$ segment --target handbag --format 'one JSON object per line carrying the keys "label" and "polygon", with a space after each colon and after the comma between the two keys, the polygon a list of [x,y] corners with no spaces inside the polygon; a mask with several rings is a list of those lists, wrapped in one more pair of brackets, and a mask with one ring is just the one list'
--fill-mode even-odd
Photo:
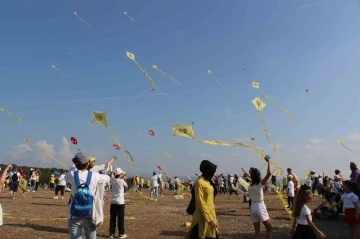
{"label": "handbag", "polygon": [[191,191],[191,195],[192,197],[186,210],[186,211],[189,215],[193,215],[195,211],[196,208],[195,203],[195,196],[194,185]]}

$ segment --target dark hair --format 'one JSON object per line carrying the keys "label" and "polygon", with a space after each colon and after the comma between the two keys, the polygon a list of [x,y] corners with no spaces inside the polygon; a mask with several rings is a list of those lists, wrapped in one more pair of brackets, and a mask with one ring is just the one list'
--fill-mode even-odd
{"label": "dark hair", "polygon": [[116,180],[117,179],[120,178],[120,173],[119,175],[115,175]]}
{"label": "dark hair", "polygon": [[311,189],[310,187],[306,185],[302,185],[300,188],[300,189],[296,196],[295,201],[295,205],[292,213],[293,215],[293,217],[299,217],[300,215],[301,210],[305,203],[306,203],[310,202],[312,198],[312,194]]}
{"label": "dark hair", "polygon": [[335,172],[335,174],[340,174],[341,173],[340,170],[336,169]]}
{"label": "dark hair", "polygon": [[352,192],[357,195],[359,195],[360,191],[357,184],[353,181],[347,180],[343,182],[351,191]]}
{"label": "dark hair", "polygon": [[256,168],[253,168],[251,171],[251,175],[250,173],[251,179],[251,185],[258,185],[261,181],[261,175],[260,171]]}
{"label": "dark hair", "polygon": [[88,162],[84,164],[82,164],[80,163],[80,159],[78,158],[73,158],[72,160],[78,170],[80,170],[87,169],[88,163]]}

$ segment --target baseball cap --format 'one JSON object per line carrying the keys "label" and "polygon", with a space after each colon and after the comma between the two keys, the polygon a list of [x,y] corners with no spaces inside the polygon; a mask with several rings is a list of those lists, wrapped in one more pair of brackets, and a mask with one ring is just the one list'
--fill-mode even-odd
{"label": "baseball cap", "polygon": [[294,177],[290,174],[286,176],[289,178],[292,179]]}
{"label": "baseball cap", "polygon": [[116,175],[119,175],[123,173],[125,173],[120,169],[122,168],[116,168],[114,171],[115,176]]}
{"label": "baseball cap", "polygon": [[95,157],[91,157],[89,160],[91,162],[93,162],[97,159]]}
{"label": "baseball cap", "polygon": [[88,163],[90,159],[88,155],[84,153],[80,152],[76,154],[74,158],[74,159],[78,159],[78,160],[80,164],[84,164]]}

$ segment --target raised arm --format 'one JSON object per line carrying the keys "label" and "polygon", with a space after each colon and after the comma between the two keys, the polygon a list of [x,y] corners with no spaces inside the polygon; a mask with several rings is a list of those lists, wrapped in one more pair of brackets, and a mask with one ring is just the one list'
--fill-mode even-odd
{"label": "raised arm", "polygon": [[246,177],[251,177],[249,173],[244,170],[244,168],[241,168]]}
{"label": "raised arm", "polygon": [[117,156],[113,156],[106,164],[105,162],[105,168],[108,168],[109,165],[115,161],[118,157]]}
{"label": "raised arm", "polygon": [[265,185],[269,179],[271,175],[271,164],[269,159],[267,155],[265,158],[264,158],[267,163],[268,163],[267,173],[266,175],[261,182],[262,185]]}
{"label": "raised arm", "polygon": [[9,166],[8,164],[2,172],[1,171],[0,178],[0,189],[1,189],[5,182],[6,177],[7,173],[8,170],[12,167],[10,163]]}

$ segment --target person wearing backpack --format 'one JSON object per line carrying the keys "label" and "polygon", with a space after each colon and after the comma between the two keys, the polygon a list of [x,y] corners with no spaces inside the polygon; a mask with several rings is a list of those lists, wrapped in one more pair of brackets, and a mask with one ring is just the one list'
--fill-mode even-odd
{"label": "person wearing backpack", "polygon": [[151,181],[150,198],[151,199],[153,195],[154,192],[155,194],[155,200],[159,199],[158,198],[158,191],[159,185],[158,180],[158,176],[156,172],[157,171],[153,171],[153,175],[150,180]]}
{"label": "person wearing backpack", "polygon": [[125,221],[125,207],[124,192],[124,188],[127,188],[128,186],[126,182],[126,178],[123,171],[122,172],[121,168],[116,168],[114,171],[114,176],[112,176],[111,181],[112,191],[110,211],[110,229],[109,227],[110,234],[109,238],[115,238],[116,222],[117,218],[119,234],[119,238],[127,238],[127,235],[125,233],[124,223]]}
{"label": "person wearing backpack", "polygon": [[19,171],[18,173],[18,170],[14,170],[14,172],[11,177],[10,194],[10,198],[15,199],[15,196],[18,190],[20,178],[21,175]]}
{"label": "person wearing backpack", "polygon": [[[96,224],[100,224],[103,222],[96,222],[97,218],[103,218],[103,214],[101,200],[96,200],[96,196],[99,186],[104,184],[110,181],[110,177],[107,175],[100,175],[100,173],[88,171],[88,169],[90,158],[86,153],[78,152],[72,160],[76,167],[77,171],[70,171],[66,174],[65,179],[68,184],[71,184],[71,197],[69,205],[68,220],[68,226],[70,237],[70,239],[82,239],[82,230],[86,231],[85,232],[86,239],[96,239]],[[95,211],[95,216],[93,211]]]}

